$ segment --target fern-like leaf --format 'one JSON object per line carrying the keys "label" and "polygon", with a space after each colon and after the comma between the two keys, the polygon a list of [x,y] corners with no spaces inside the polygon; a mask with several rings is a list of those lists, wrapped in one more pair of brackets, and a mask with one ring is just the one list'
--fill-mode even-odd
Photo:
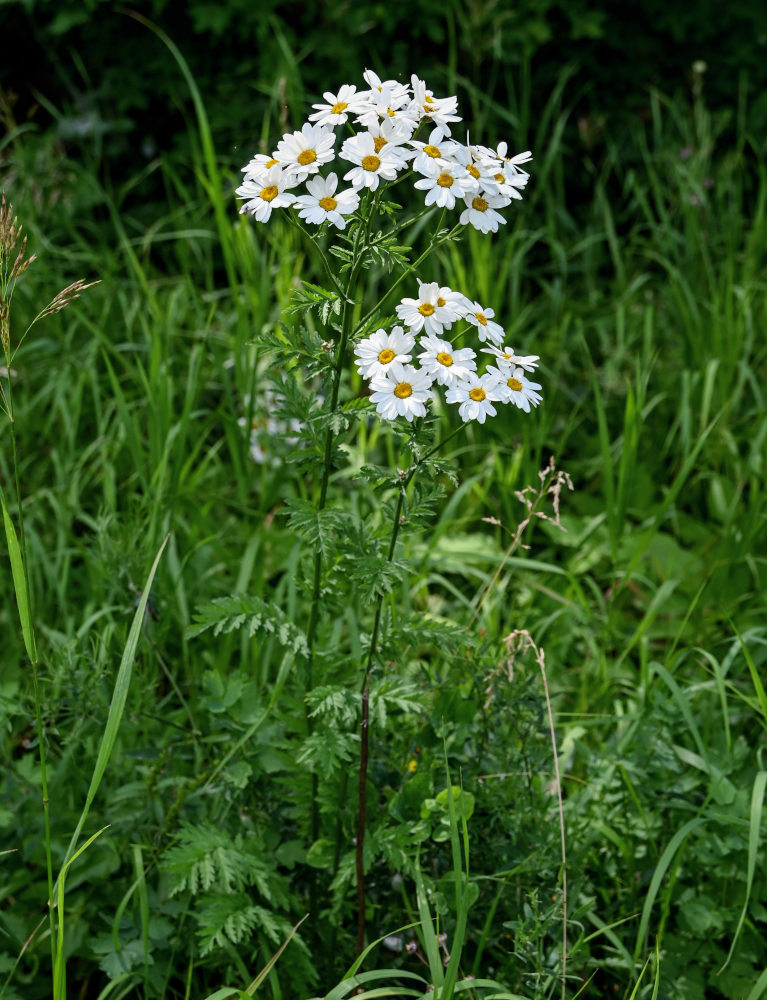
{"label": "fern-like leaf", "polygon": [[215,599],[200,606],[195,613],[195,622],[187,630],[187,634],[191,639],[212,628],[215,635],[245,628],[251,637],[260,632],[274,637],[281,645],[297,654],[305,655],[309,650],[304,632],[290,621],[281,610],[257,597],[242,594]]}

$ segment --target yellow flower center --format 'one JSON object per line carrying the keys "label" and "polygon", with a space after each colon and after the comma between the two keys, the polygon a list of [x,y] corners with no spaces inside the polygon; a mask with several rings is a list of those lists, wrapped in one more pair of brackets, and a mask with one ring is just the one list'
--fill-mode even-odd
{"label": "yellow flower center", "polygon": [[395,352],[388,348],[381,351],[378,356],[378,361],[382,364],[388,364],[396,357]]}
{"label": "yellow flower center", "polygon": [[505,179],[504,175],[501,173],[496,173],[498,174],[494,175],[494,180],[495,180],[499,183],[504,183]]}
{"label": "yellow flower center", "polygon": [[387,108],[387,113],[391,118],[395,117],[395,111],[389,108]]}
{"label": "yellow flower center", "polygon": [[433,145],[428,145],[424,146],[423,152],[427,155],[432,158],[439,158],[441,154],[439,148]]}
{"label": "yellow flower center", "polygon": [[507,384],[512,390],[517,391],[522,390],[523,387],[521,382],[517,378],[512,377],[507,380]]}
{"label": "yellow flower center", "polygon": [[438,297],[437,304],[438,307],[443,307],[446,305],[446,301],[443,297]]}
{"label": "yellow flower center", "polygon": [[373,155],[369,155],[362,158],[361,164],[364,170],[371,172],[375,172],[379,167],[381,162],[378,156]]}
{"label": "yellow flower center", "polygon": [[315,151],[311,149],[305,149],[300,152],[297,157],[297,161],[300,165],[305,166],[316,161],[317,156]]}
{"label": "yellow flower center", "polygon": [[472,203],[472,207],[476,210],[480,212],[485,212],[488,208],[488,204],[486,200],[478,196],[473,199]]}
{"label": "yellow flower center", "polygon": [[387,140],[382,137],[374,137],[374,144],[375,152],[379,153],[383,147],[387,144]]}
{"label": "yellow flower center", "polygon": [[321,198],[318,203],[321,208],[327,212],[334,210],[337,206],[337,200],[330,196],[326,196]]}
{"label": "yellow flower center", "polygon": [[487,324],[487,318],[483,313],[479,312],[474,314],[481,325],[486,326]]}
{"label": "yellow flower center", "polygon": [[435,312],[435,308],[432,304],[428,303],[421,303],[418,310],[423,316],[430,316]]}
{"label": "yellow flower center", "polygon": [[473,401],[480,402],[484,400],[486,396],[485,390],[480,387],[475,387],[469,391],[469,396]]}
{"label": "yellow flower center", "polygon": [[438,176],[437,183],[439,187],[448,188],[452,186],[454,182],[454,178],[449,174],[443,173]]}
{"label": "yellow flower center", "polygon": [[449,353],[441,352],[436,355],[436,359],[438,362],[446,367],[452,366],[454,362],[452,357]]}
{"label": "yellow flower center", "polygon": [[478,169],[472,164],[468,164],[466,167],[467,172],[472,175],[476,179],[480,179],[480,173]]}
{"label": "yellow flower center", "polygon": [[269,202],[273,200],[279,193],[278,188],[272,185],[270,186],[264,187],[260,193],[260,197],[265,201]]}
{"label": "yellow flower center", "polygon": [[348,106],[346,102],[339,101],[332,106],[331,111],[334,114],[341,114]]}
{"label": "yellow flower center", "polygon": [[272,158],[267,161],[265,165],[267,169],[272,167],[273,166],[278,164],[279,162],[276,158]]}
{"label": "yellow flower center", "polygon": [[403,399],[410,397],[412,394],[412,388],[410,384],[405,382],[400,382],[395,388],[394,393],[398,398]]}

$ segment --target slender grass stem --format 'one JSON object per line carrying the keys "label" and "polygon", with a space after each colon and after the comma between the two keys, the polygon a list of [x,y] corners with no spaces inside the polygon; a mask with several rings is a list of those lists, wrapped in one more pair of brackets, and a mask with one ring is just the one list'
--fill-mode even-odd
{"label": "slender grass stem", "polygon": [[[34,654],[30,659],[32,670],[36,725],[39,749],[42,800],[44,821],[44,830],[50,935],[50,942],[52,969],[56,966],[56,937],[54,931],[53,874],[48,786],[45,747],[45,737],[39,688],[38,668],[39,660],[36,643],[32,642]],[[12,448],[12,458],[18,515],[20,552],[29,605],[30,628],[33,629],[27,555],[19,469],[18,451],[13,404],[12,378],[9,369],[8,386],[6,396]],[[6,365],[10,370],[10,356]]]}

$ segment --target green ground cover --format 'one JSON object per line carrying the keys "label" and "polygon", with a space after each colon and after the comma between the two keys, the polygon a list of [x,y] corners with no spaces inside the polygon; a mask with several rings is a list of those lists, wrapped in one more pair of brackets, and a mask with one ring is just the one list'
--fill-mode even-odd
{"label": "green ground cover", "polygon": [[[452,808],[467,819],[470,873],[462,971],[532,999],[561,995],[563,880],[549,723],[536,649],[511,651],[503,637],[524,628],[544,652],[562,775],[567,850],[568,996],[646,996],[757,998],[766,991],[767,883],[762,865],[767,632],[764,621],[767,308],[764,151],[745,128],[745,107],[711,116],[698,92],[669,101],[653,93],[646,121],[589,144],[576,141],[564,72],[541,117],[528,126],[468,88],[462,95],[478,134],[535,152],[532,181],[504,230],[492,239],[470,232],[435,254],[428,275],[492,303],[516,348],[541,354],[544,404],[525,420],[511,413],[457,435],[447,450],[459,477],[402,545],[410,570],[393,584],[391,607],[473,633],[477,644],[431,635],[391,653],[392,672],[374,689],[368,788],[367,933],[370,942],[416,920],[425,897],[452,948],[459,938],[445,762],[457,787]],[[17,535],[23,515],[27,569],[39,663],[33,680],[7,559],[0,578],[3,879],[0,888],[0,996],[25,1000],[52,996],[45,851],[57,876],[108,747],[115,744],[77,843],[108,827],[70,865],[57,923],[69,997],[205,998],[224,985],[246,987],[307,911],[307,918],[260,988],[276,997],[325,995],[355,959],[358,699],[307,691],[279,637],[238,630],[193,634],[200,608],[235,591],[276,603],[290,625],[306,626],[312,551],[283,516],[289,501],[316,499],[320,479],[274,441],[281,463],[253,463],[242,426],[270,358],[254,342],[273,333],[302,280],[316,280],[316,263],[286,224],[258,227],[235,213],[239,163],[213,151],[201,102],[197,102],[194,162],[167,158],[154,165],[166,196],[148,224],[140,174],[116,189],[103,185],[96,164],[69,159],[51,135],[11,134],[2,151],[2,184],[40,257],[20,280],[13,300],[14,330],[21,330],[60,287],[80,277],[101,282],[32,330],[11,364],[19,491],[17,495],[9,421],[0,422],[0,482]],[[398,464],[391,437],[378,421],[361,421],[349,435],[330,485],[332,503],[385,517],[387,498],[358,476],[364,463]],[[575,486],[561,494],[561,526],[536,518],[509,559],[504,556],[526,509],[516,493],[538,479],[552,457]],[[360,659],[353,637],[370,628],[368,599],[360,592],[321,634],[329,683],[343,670],[333,657]],[[430,945],[403,951],[413,929],[371,953],[365,967],[422,973]],[[42,811],[37,711],[45,735],[50,835]],[[370,271],[362,313],[387,289],[388,272]],[[166,536],[145,616],[139,595]],[[568,199],[574,173],[588,198]],[[356,374],[343,386],[350,399],[362,389]]]}

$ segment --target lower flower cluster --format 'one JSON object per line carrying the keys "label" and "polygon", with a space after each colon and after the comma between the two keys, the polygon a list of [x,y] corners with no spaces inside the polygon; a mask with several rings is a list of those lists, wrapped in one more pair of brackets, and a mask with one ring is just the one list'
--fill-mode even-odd
{"label": "lower flower cluster", "polygon": [[[435,386],[444,386],[446,403],[458,405],[463,422],[475,420],[481,423],[497,412],[494,404],[512,404],[527,412],[541,401],[540,385],[527,377],[537,366],[538,356],[520,356],[504,344],[505,332],[493,319],[494,311],[449,288],[419,281],[418,298],[403,298],[395,311],[402,324],[394,326],[389,333],[383,327],[358,343],[355,349],[356,368],[369,383],[371,400],[376,404],[378,415],[390,421],[402,416],[409,420],[426,415],[427,404],[434,398]],[[457,347],[452,343],[469,331],[487,346],[480,349],[493,360],[482,374],[478,372],[477,353],[470,347]],[[446,338],[445,333],[461,321],[468,325],[462,333]],[[412,362],[418,348],[417,363]]]}

